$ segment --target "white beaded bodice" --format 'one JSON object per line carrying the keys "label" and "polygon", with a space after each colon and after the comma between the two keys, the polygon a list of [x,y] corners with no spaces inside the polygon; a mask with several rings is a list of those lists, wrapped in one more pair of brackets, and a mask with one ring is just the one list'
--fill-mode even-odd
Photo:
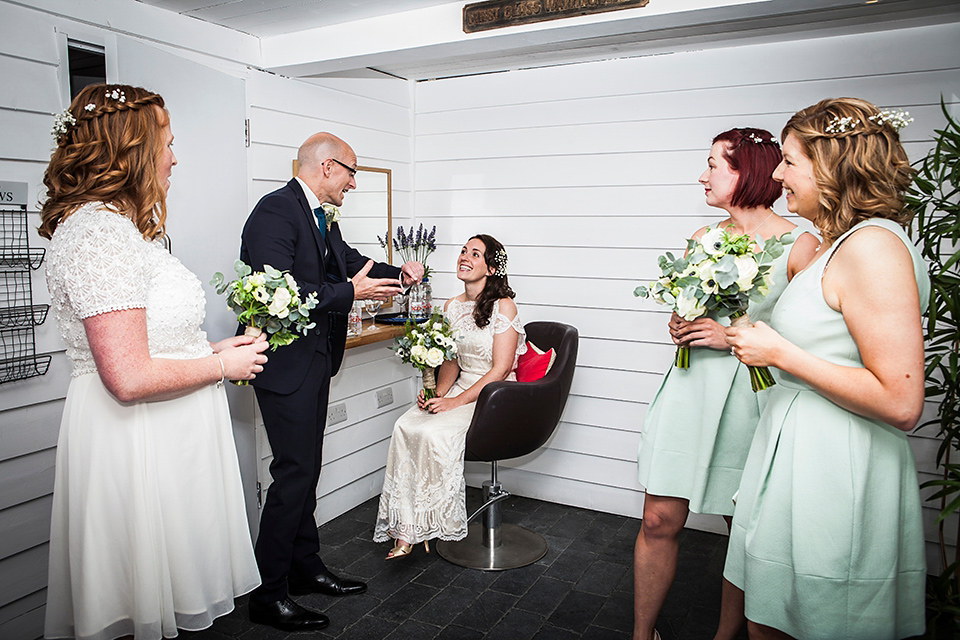
{"label": "white beaded bodice", "polygon": [[149,352],[151,356],[178,359],[196,358],[210,355],[212,351],[201,326],[205,313],[204,293],[199,279],[164,248],[160,241],[146,241],[131,220],[100,203],[88,203],[62,221],[51,239],[46,270],[47,283],[55,315],[73,365],[73,376],[95,372],[96,368],[83,325],[84,319],[109,312],[141,308],[145,309]]}
{"label": "white beaded bodice", "polygon": [[493,336],[513,327],[518,333],[517,347],[508,380],[514,380],[517,358],[526,351],[526,342],[525,331],[518,314],[511,320],[499,312],[499,301],[495,301],[489,324],[482,328],[477,326],[472,316],[476,303],[472,301],[462,302],[452,298],[445,312],[447,318],[453,328],[458,350],[458,363],[461,370],[461,379],[465,376],[472,381],[462,386],[469,387],[471,383],[491,370],[493,363]]}

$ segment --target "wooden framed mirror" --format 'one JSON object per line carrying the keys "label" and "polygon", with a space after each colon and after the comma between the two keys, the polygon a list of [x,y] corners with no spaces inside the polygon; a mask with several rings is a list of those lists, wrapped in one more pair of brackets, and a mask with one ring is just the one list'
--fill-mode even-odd
{"label": "wooden framed mirror", "polygon": [[[340,226],[342,235],[347,244],[374,260],[379,261],[385,257],[386,262],[392,264],[392,245],[388,242],[392,235],[392,169],[358,165],[355,177],[357,188],[347,193],[340,209],[343,222]],[[294,177],[298,174],[299,167],[295,158],[292,165]],[[387,240],[388,244],[385,249],[380,246],[378,237]]]}

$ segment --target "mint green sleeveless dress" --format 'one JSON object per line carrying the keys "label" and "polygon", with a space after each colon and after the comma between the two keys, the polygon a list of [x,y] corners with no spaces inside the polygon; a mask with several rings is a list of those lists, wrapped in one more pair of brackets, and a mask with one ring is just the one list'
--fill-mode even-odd
{"label": "mint green sleeveless dress", "polygon": [[[723,577],[744,591],[747,619],[776,628],[796,638],[884,640],[923,634],[926,566],[919,491],[914,459],[905,433],[887,424],[846,411],[789,374],[773,369],[778,384],[772,389],[750,449],[737,502]],[[841,314],[825,304],[820,277],[833,251],[853,232],[868,225],[882,226],[899,236],[911,252],[922,306],[928,298],[929,283],[922,257],[899,226],[888,220],[872,219],[859,224],[838,239],[832,248],[792,280],[773,312],[772,325],[789,341],[820,358],[845,366],[862,367],[860,355]]]}
{"label": "mint green sleeveless dress", "polygon": [[[638,479],[648,494],[689,499],[689,510],[695,513],[732,515],[734,508],[733,497],[739,486],[742,471],[767,391],[753,392],[747,367],[729,352],[706,348],[692,348],[689,369],[669,368],[646,414],[638,452]],[[786,251],[773,263],[771,292],[761,301],[751,303],[747,311],[752,321],[762,320],[768,323],[774,305],[787,284],[787,264],[790,251]],[[717,319],[723,324],[729,324],[728,319]]]}

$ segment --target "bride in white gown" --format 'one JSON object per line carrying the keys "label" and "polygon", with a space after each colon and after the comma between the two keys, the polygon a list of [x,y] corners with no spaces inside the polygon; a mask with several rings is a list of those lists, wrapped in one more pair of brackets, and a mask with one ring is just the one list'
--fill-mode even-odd
{"label": "bride in white gown", "polygon": [[205,307],[202,283],[162,246],[167,195],[174,158],[170,122],[161,97],[142,88],[120,85],[90,85],[81,91],[58,121],[56,146],[43,180],[47,188],[39,233],[49,239],[47,277],[51,301],[73,370],[65,402],[56,456],[45,614],[45,637],[105,640],[131,635],[138,640],[158,640],[209,627],[217,617],[233,611],[235,597],[253,590],[260,582],[249,533],[224,379],[250,380],[264,368],[266,343],[239,335],[211,344],[201,328]]}
{"label": "bride in white gown", "polygon": [[393,430],[374,536],[375,542],[396,541],[386,559],[408,556],[414,545],[423,541],[428,552],[429,539],[460,540],[467,536],[463,459],[466,435],[480,390],[491,381],[514,380],[517,359],[526,349],[525,333],[507,279],[507,256],[502,244],[489,235],[476,235],[462,247],[457,264],[457,276],[464,284],[464,292],[445,303],[444,313],[453,328],[458,348],[457,360],[443,362],[437,377],[438,397],[425,401],[421,390],[416,404],[398,419]]}

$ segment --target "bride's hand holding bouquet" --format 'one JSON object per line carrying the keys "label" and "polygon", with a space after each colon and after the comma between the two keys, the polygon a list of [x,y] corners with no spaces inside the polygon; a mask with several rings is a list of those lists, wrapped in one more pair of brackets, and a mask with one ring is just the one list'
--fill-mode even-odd
{"label": "bride's hand holding bouquet", "polygon": [[[298,285],[290,274],[264,264],[264,272],[255,272],[240,259],[233,264],[239,278],[227,282],[221,272],[216,272],[210,284],[216,288],[218,294],[227,293],[227,306],[236,313],[240,323],[247,327],[243,335],[255,337],[265,334],[272,351],[289,344],[316,325],[309,319],[309,313],[317,304],[316,293],[310,293],[305,299],[301,299]],[[245,380],[237,384],[247,384]]]}

